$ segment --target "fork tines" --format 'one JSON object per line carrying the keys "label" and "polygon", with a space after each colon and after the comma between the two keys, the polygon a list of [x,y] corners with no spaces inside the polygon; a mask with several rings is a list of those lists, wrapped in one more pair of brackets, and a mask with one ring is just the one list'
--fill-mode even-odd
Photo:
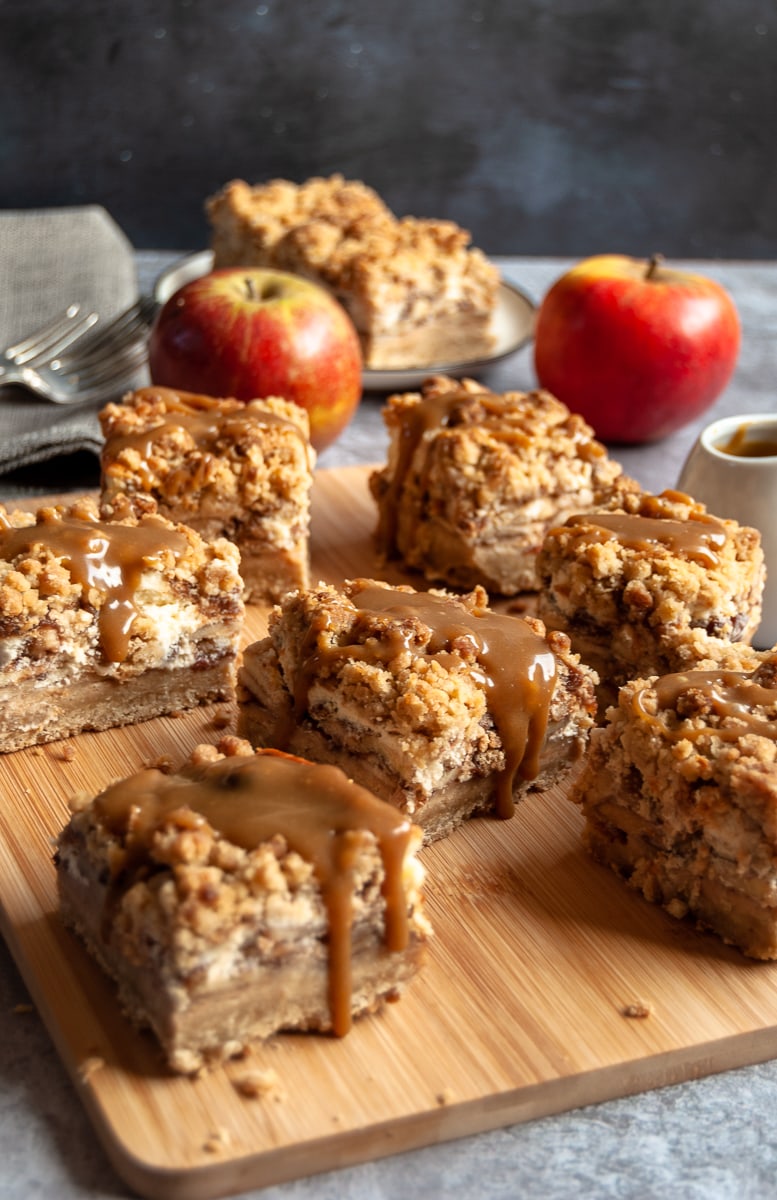
{"label": "fork tines", "polygon": [[4,350],[2,354],[2,359],[19,367],[58,355],[74,342],[82,337],[100,318],[95,311],[79,317],[82,305],[75,303],[70,305],[62,316],[55,319],[37,331]]}
{"label": "fork tines", "polygon": [[55,367],[60,372],[77,371],[80,376],[83,369],[94,366],[139,341],[147,335],[156,309],[156,302],[148,297],[141,297],[137,302],[106,325],[83,339],[73,353],[61,355]]}

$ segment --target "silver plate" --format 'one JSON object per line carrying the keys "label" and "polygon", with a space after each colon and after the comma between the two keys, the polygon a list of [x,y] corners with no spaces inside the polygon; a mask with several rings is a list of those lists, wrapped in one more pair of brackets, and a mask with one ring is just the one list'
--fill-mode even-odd
{"label": "silver plate", "polygon": [[[533,336],[536,318],[536,304],[515,284],[501,280],[493,319],[494,349],[490,354],[479,359],[435,364],[427,367],[386,370],[363,370],[363,384],[365,391],[388,392],[417,389],[430,374],[445,374],[459,378],[466,375],[474,375],[513,354],[530,341]],[[154,297],[161,306],[183,285],[211,271],[213,267],[213,251],[204,250],[179,259],[160,273],[154,285]]]}

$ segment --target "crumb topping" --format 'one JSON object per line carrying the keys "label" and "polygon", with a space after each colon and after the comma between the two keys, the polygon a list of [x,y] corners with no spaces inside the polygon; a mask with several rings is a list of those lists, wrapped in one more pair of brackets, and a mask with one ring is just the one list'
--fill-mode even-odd
{"label": "crumb topping", "polygon": [[[608,628],[630,621],[668,631],[701,629],[711,636],[735,639],[753,631],[760,617],[760,597],[765,573],[759,533],[732,520],[714,520],[725,535],[708,555],[687,554],[682,542],[652,538],[646,541],[613,534],[603,537],[594,511],[584,517],[550,529],[538,558],[538,575],[557,612],[573,621],[575,612],[585,612],[587,622]],[[703,530],[707,511],[703,505],[678,492],[663,492],[659,497],[636,491],[624,493],[602,508],[602,512],[681,526],[689,532],[689,543],[695,530]]]}
{"label": "crumb topping", "polygon": [[396,217],[370,187],[335,174],[328,178],[315,178],[298,185],[282,179],[254,187],[240,180],[232,181],[207,202],[207,211],[214,228],[214,250],[217,266],[237,264],[271,266],[307,275],[329,287],[346,305],[358,329],[377,335],[394,331],[398,321],[421,325],[442,309],[493,309],[499,273],[482,252],[470,246],[470,234],[451,221]]}
{"label": "crumb topping", "polygon": [[231,399],[217,399],[151,386],[126,395],[121,403],[109,404],[99,413],[105,441],[102,457],[104,505],[110,505],[118,493],[150,495],[168,509],[174,509],[183,521],[190,514],[231,506],[262,513],[265,519],[281,513],[291,502],[305,511],[315,453],[310,445],[308,414],[299,406],[276,396],[246,403]]}
{"label": "crumb topping", "polygon": [[369,484],[379,509],[378,544],[384,555],[401,557],[408,566],[423,570],[426,576],[463,586],[477,581],[505,595],[536,586],[535,557],[547,528],[573,511],[595,507],[635,486],[595,438],[591,427],[547,391],[492,393],[474,381],[435,376],[426,381],[420,392],[391,395],[382,413],[390,436],[387,465],[372,475]]}

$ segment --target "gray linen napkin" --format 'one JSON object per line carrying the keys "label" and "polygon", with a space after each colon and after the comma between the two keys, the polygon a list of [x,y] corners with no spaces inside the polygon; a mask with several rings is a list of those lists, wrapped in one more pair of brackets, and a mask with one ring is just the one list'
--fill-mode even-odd
{"label": "gray linen napkin", "polygon": [[[79,302],[85,311],[97,310],[102,324],[132,304],[138,295],[133,246],[103,208],[91,205],[82,207],[0,211],[0,348],[5,347],[62,314],[70,303]],[[0,497],[55,490],[52,481],[60,482],[55,459],[85,451],[98,455],[102,441],[98,419],[99,404],[60,407],[38,399],[19,387],[0,388]],[[8,473],[38,463],[37,469],[24,472],[25,485],[17,486],[18,475]]]}

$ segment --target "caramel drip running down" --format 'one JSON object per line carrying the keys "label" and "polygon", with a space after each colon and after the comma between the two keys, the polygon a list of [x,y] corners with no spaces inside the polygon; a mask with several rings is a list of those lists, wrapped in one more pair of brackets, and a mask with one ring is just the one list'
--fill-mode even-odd
{"label": "caramel drip running down", "polygon": [[175,436],[183,432],[188,435],[202,456],[198,476],[193,482],[190,470],[171,474],[164,481],[165,490],[170,496],[178,495],[186,488],[198,489],[206,482],[211,467],[218,455],[216,448],[219,441],[227,443],[238,441],[245,433],[255,430],[259,419],[264,424],[282,425],[291,429],[302,439],[302,431],[295,423],[268,409],[258,413],[256,409],[249,412],[242,405],[239,410],[227,411],[218,408],[218,402],[206,397],[198,397],[196,402],[173,396],[164,401],[169,418],[143,430],[114,436],[110,442],[111,457],[115,461],[126,450],[135,450],[146,472],[143,486],[151,486],[151,474],[148,470],[149,461],[158,450],[160,439]]}
{"label": "caramel drip running down", "polygon": [[496,815],[508,819],[514,812],[513,788],[516,777],[529,781],[537,777],[556,675],[556,657],[541,637],[519,618],[484,610],[470,612],[460,604],[445,597],[368,586],[352,597],[360,612],[387,613],[398,621],[381,639],[371,638],[365,643],[331,646],[321,641],[327,630],[314,626],[310,632],[312,650],[303,659],[301,671],[295,683],[295,712],[298,720],[307,708],[309,686],[320,664],[342,658],[355,658],[378,663],[389,662],[404,650],[412,654],[417,635],[416,618],[432,631],[428,649],[431,654],[473,657],[477,664],[475,675],[486,690],[489,711],[504,749],[505,763],[497,782]]}
{"label": "caramel drip running down", "polygon": [[566,523],[567,527],[585,526],[583,535],[586,541],[596,540],[603,542],[615,540],[627,548],[640,551],[659,545],[688,560],[697,562],[706,567],[715,567],[719,562],[719,553],[726,541],[726,531],[722,522],[705,514],[685,521],[666,518],[617,513],[597,512],[592,514],[580,514],[570,517]]}
{"label": "caramel drip running down", "polygon": [[351,1022],[351,936],[355,864],[369,834],[376,839],[384,866],[385,944],[392,953],[404,950],[408,941],[408,920],[403,878],[403,865],[411,834],[412,824],[398,812],[349,779],[339,768],[311,763],[267,750],[251,756],[236,756],[211,763],[193,779],[167,776],[152,768],[109,787],[95,802],[96,811],[110,831],[125,840],[127,858],[118,878],[124,888],[134,872],[147,863],[155,833],[171,816],[178,826],[200,827],[204,822],[228,841],[249,852],[280,834],[290,848],[311,864],[327,909],[329,928],[329,999],[333,1030],[339,1037],[347,1033]]}
{"label": "caramel drip running down", "polygon": [[151,517],[136,527],[62,516],[53,511],[35,524],[19,528],[11,527],[6,518],[0,519],[0,556],[11,561],[42,546],[63,562],[73,579],[83,589],[82,604],[88,605],[88,591],[93,588],[103,596],[98,615],[100,649],[109,662],[123,662],[127,654],[132,623],[137,613],[135,597],[144,569],[155,566],[163,552],[171,552],[177,559],[186,549],[185,536]]}
{"label": "caramel drip running down", "polygon": [[692,690],[699,692],[718,717],[736,719],[737,725],[693,727],[685,722],[670,734],[674,740],[686,739],[693,740],[705,734],[732,741],[748,733],[773,739],[777,738],[777,719],[758,718],[752,711],[757,708],[777,708],[777,689],[767,688],[754,681],[751,673],[723,670],[700,670],[667,675],[658,679],[651,689],[637,692],[633,699],[633,707],[636,714],[654,724],[660,723],[645,707],[645,698],[655,694],[659,709],[676,708],[679,697]]}

